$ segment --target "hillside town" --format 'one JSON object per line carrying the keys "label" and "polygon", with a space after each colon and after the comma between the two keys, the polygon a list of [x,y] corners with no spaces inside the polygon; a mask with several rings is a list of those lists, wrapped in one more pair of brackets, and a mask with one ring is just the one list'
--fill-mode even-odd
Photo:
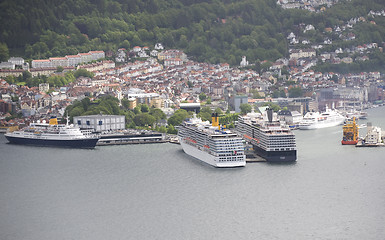
{"label": "hillside town", "polygon": [[[315,72],[309,68],[319,60],[324,61],[325,55],[317,56],[314,49],[291,49],[290,59],[280,59],[271,65],[270,69],[260,74],[253,70],[242,67],[230,67],[228,63],[218,64],[200,63],[189,60],[187,55],[181,50],[171,49],[163,50],[160,43],[152,49],[137,46],[130,50],[120,49],[115,53],[116,61],[105,60],[105,53],[101,51],[96,51],[85,54],[79,54],[75,56],[68,56],[58,59],[33,60],[31,68],[26,69],[32,73],[39,74],[63,74],[55,72],[58,66],[63,66],[64,72],[82,68],[95,74],[93,78],[81,77],[64,87],[54,88],[45,82],[37,87],[20,86],[8,83],[3,79],[10,74],[17,76],[23,73],[26,64],[19,58],[10,58],[9,65],[19,66],[19,69],[2,69],[0,84],[0,106],[1,122],[2,126],[22,124],[31,119],[45,118],[51,115],[62,116],[66,107],[75,101],[79,101],[87,97],[96,100],[99,96],[110,95],[119,99],[128,99],[130,103],[130,109],[134,109],[137,105],[142,104],[161,109],[169,116],[182,105],[188,103],[202,104],[199,96],[203,94],[212,101],[204,104],[213,109],[220,108],[224,111],[240,112],[240,105],[245,103],[255,106],[263,102],[272,102],[277,104],[282,108],[286,107],[290,111],[296,111],[303,116],[306,112],[322,110],[326,107],[346,108],[353,107],[365,108],[378,104],[382,104],[385,99],[385,87],[384,76],[379,72],[365,72],[357,74],[340,74]],[[97,52],[99,61],[83,56],[91,56]],[[301,93],[297,95],[292,93],[290,89],[300,89]],[[240,63],[247,67],[245,56]],[[21,118],[10,118],[18,112]],[[127,61],[140,56],[142,60]],[[282,73],[283,69],[287,69],[286,74]],[[72,61],[77,58],[77,62]]]}
{"label": "hillside town", "polygon": [[[34,119],[46,118],[51,115],[62,117],[66,107],[87,97],[93,100],[108,94],[120,100],[127,99],[131,110],[142,104],[161,109],[169,117],[178,109],[188,106],[205,105],[213,110],[219,108],[223,111],[239,113],[241,104],[248,104],[256,107],[266,102],[271,102],[294,113],[289,115],[298,115],[302,116],[311,111],[321,111],[327,108],[338,108],[344,111],[362,109],[382,104],[385,99],[385,76],[379,72],[341,73],[315,71],[314,67],[321,64],[327,64],[334,66],[357,64],[370,60],[370,54],[383,51],[385,44],[369,43],[330,50],[334,38],[346,42],[354,40],[356,36],[352,31],[355,24],[367,21],[367,16],[372,18],[385,16],[384,11],[371,11],[365,16],[353,18],[341,25],[323,29],[324,36],[330,36],[316,42],[306,37],[308,32],[319,30],[310,24],[299,24],[297,33],[291,32],[286,36],[289,47],[289,54],[287,58],[280,58],[274,62],[262,61],[260,64],[268,67],[259,71],[253,70],[256,63],[250,63],[244,55],[238,66],[231,66],[226,63],[218,64],[202,63],[191,60],[181,49],[165,49],[162,43],[157,43],[153,47],[143,46],[135,46],[130,49],[121,48],[115,51],[92,51],[59,57],[52,57],[48,59],[36,59],[29,62],[20,57],[12,57],[6,62],[0,63],[0,117],[2,126],[19,125]],[[20,77],[27,71],[33,77],[62,75],[75,70],[83,69],[92,73],[93,77],[79,77],[65,86],[55,88],[47,83],[42,83],[35,87],[13,84],[6,81],[7,76]],[[300,1],[278,1],[283,8],[295,7]],[[326,1],[323,5],[331,5],[337,1]],[[309,2],[303,6],[317,7],[313,3]],[[373,19],[369,24],[376,24]]]}

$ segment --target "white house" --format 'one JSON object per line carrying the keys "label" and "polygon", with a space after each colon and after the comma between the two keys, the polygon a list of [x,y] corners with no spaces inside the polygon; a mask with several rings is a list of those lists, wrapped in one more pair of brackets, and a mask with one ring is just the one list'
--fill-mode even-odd
{"label": "white house", "polygon": [[24,64],[24,59],[20,57],[12,57],[7,61],[12,63],[14,63],[12,64],[18,65],[20,66]]}

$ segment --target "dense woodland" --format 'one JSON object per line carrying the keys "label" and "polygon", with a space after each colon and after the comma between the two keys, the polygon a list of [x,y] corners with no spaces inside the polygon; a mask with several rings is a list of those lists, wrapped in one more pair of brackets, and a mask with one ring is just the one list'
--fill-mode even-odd
{"label": "dense woodland", "polygon": [[[69,0],[65,1],[55,0],[1,0],[0,5],[0,60],[6,60],[10,56],[19,56],[29,59],[35,59],[62,56],[95,50],[115,50],[122,47],[128,49],[138,45],[151,47],[159,41],[169,48],[183,49],[193,60],[215,63],[226,62],[236,66],[244,54],[251,64],[263,60],[274,60],[288,55],[288,46],[286,37],[290,31],[300,35],[304,33],[299,27],[301,23],[314,25],[316,29],[305,34],[312,42],[321,40],[325,37],[324,28],[342,24],[353,17],[366,16],[370,10],[385,10],[385,2],[381,0],[360,0],[342,1],[320,14],[298,9],[286,10],[277,5],[275,0],[214,0],[208,1],[166,0]],[[336,48],[346,44],[359,44],[371,42],[382,43],[385,39],[385,26],[383,18],[376,18],[377,24],[360,23],[355,28],[356,39],[347,43],[338,41],[328,48]]]}

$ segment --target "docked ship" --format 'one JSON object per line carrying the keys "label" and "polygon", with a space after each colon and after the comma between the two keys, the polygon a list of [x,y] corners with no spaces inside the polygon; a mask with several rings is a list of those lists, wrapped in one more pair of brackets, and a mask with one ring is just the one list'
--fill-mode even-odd
{"label": "docked ship", "polygon": [[66,124],[58,124],[56,117],[51,117],[48,124],[46,121],[32,123],[28,126],[23,129],[5,133],[5,136],[10,143],[27,145],[46,146],[64,147],[77,148],[95,148],[97,141],[98,143],[99,138],[97,135],[89,134],[91,133],[81,131],[80,128],[68,124],[68,119]]}
{"label": "docked ship", "polygon": [[256,154],[270,162],[289,162],[296,161],[297,157],[297,153],[295,135],[288,126],[281,123],[272,109],[268,109],[262,114],[253,112],[238,118],[238,122],[236,128],[238,133],[248,142],[253,145],[253,149]]}
{"label": "docked ship", "polygon": [[326,108],[326,111],[321,113],[317,112],[310,112],[306,113],[302,120],[299,124],[299,129],[315,129],[331,127],[339,125],[341,125],[345,122],[346,118],[346,117],[342,116],[340,113],[333,109]]}
{"label": "docked ship", "polygon": [[243,140],[234,133],[227,129],[225,129],[219,125],[218,116],[217,114],[213,114],[212,119],[212,125],[207,121],[204,122],[195,116],[184,122],[179,126],[177,128],[179,141],[185,153],[191,156],[215,167],[236,167],[245,166],[246,162],[246,157],[244,151],[244,147]]}
{"label": "docked ship", "polygon": [[357,142],[356,147],[372,147],[385,146],[384,142],[383,135],[382,131],[380,127],[372,126],[371,122],[370,124],[369,122],[367,125],[367,132],[366,136],[362,139],[359,139],[358,144]]}
{"label": "docked ship", "polygon": [[343,128],[343,139],[341,140],[341,144],[344,145],[355,145],[358,143],[359,137],[359,128],[357,122],[356,124],[356,119],[354,116],[352,119],[348,119],[344,125]]}

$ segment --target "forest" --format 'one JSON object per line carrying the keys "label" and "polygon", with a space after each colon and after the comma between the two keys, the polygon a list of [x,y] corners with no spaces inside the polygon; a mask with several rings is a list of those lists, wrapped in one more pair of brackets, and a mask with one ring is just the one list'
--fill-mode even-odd
{"label": "forest", "polygon": [[[65,1],[55,0],[2,0],[0,4],[0,60],[4,61],[10,56],[19,56],[28,59],[38,59],[63,56],[93,50],[114,51],[119,48],[129,49],[135,46],[153,46],[158,42],[162,43],[165,47],[183,49],[193,60],[213,63],[226,62],[232,65],[238,65],[243,55],[252,63],[267,60],[275,60],[281,57],[287,57],[289,47],[286,38],[289,32],[300,33],[299,24],[314,24],[316,31],[307,32],[305,36],[315,41],[320,40],[325,36],[324,29],[342,24],[353,17],[366,16],[370,10],[384,10],[385,4],[383,0],[360,0],[342,1],[320,13],[315,13],[298,9],[284,10],[273,0],[211,0],[207,1],[195,0],[167,0],[69,0]],[[382,43],[385,39],[385,28],[384,23],[369,27],[358,27],[355,33],[357,37],[351,44],[373,42]],[[335,47],[343,42],[337,40]]]}

